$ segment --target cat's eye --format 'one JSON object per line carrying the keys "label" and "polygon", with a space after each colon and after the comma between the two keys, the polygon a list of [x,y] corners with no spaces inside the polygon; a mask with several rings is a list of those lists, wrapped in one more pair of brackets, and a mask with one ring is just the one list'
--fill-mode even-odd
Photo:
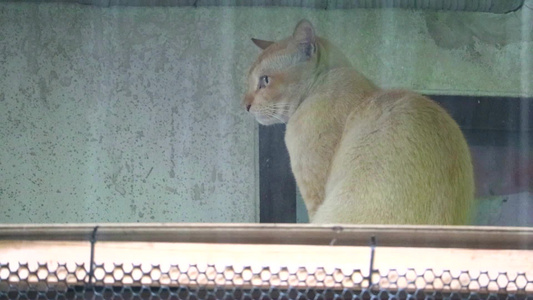
{"label": "cat's eye", "polygon": [[259,89],[265,88],[268,84],[269,84],[270,80],[269,76],[268,76],[264,75],[266,76],[261,76],[259,82]]}

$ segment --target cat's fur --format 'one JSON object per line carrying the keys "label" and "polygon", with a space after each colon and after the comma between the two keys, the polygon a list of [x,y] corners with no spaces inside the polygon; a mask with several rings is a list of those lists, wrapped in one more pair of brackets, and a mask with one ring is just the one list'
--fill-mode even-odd
{"label": "cat's fur", "polygon": [[287,123],[285,141],[289,152],[292,170],[306,205],[312,223],[423,224],[467,224],[474,196],[474,181],[469,149],[458,126],[450,116],[435,102],[413,91],[380,89],[353,68],[347,58],[335,47],[326,40],[317,36],[310,22],[303,20],[298,23],[292,36],[278,42],[253,39],[254,43],[264,50],[252,66],[248,75],[248,89],[244,98],[244,105],[261,124]]}

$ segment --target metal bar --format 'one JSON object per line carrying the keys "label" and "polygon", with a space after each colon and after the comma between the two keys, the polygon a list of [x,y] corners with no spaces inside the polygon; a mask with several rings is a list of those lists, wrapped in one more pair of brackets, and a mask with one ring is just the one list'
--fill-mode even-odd
{"label": "metal bar", "polygon": [[[336,246],[368,246],[368,239],[374,235],[380,242],[380,247],[426,247],[449,248],[494,249],[533,249],[533,228],[519,227],[434,226],[392,226],[384,225],[378,226],[362,225],[324,226],[308,224],[209,224],[100,224],[98,230],[98,241],[178,242],[185,243],[218,243],[243,244],[329,245],[334,238]],[[95,224],[79,225],[40,225],[0,225],[0,240],[67,241],[89,241]]]}
{"label": "metal bar", "polygon": [[409,1],[399,0],[306,0],[294,1],[272,0],[17,0],[0,0],[0,2],[36,2],[40,3],[51,2],[76,3],[101,7],[122,6],[158,7],[162,6],[166,7],[207,6],[213,6],[230,7],[234,6],[257,7],[296,7],[322,9],[326,10],[339,9],[369,9],[392,8],[439,11],[458,11],[485,12],[501,14],[511,12],[520,9],[525,0],[456,0],[452,3],[448,0]]}

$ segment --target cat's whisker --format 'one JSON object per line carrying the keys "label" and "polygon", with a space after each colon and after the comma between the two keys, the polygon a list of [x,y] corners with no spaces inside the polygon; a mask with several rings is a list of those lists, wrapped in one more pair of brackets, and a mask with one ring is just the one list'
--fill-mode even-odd
{"label": "cat's whisker", "polygon": [[289,104],[274,104],[270,106],[273,108],[280,109],[289,110],[292,106]]}
{"label": "cat's whisker", "polygon": [[268,117],[273,118],[277,120],[282,123],[286,123],[285,122],[279,115],[274,112],[266,112],[265,110],[264,115],[266,115]]}
{"label": "cat's whisker", "polygon": [[279,114],[279,112],[284,113],[288,112],[288,109],[284,108],[284,107],[266,106],[267,107],[263,107],[260,111],[265,113],[274,114]]}
{"label": "cat's whisker", "polygon": [[273,115],[273,117],[282,123],[286,123],[285,122],[281,117],[277,115]]}
{"label": "cat's whisker", "polygon": [[289,106],[292,104],[286,103],[274,103],[270,105],[273,106],[277,106],[281,107],[285,106]]}
{"label": "cat's whisker", "polygon": [[269,105],[269,110],[270,109],[274,111],[278,111],[282,113],[283,114],[285,114],[291,111],[292,106],[289,104],[274,104],[270,106]]}
{"label": "cat's whisker", "polygon": [[284,123],[287,121],[283,119],[283,117],[288,111],[289,110],[284,110],[280,112],[279,109],[275,109],[275,108],[271,106],[267,106],[265,107],[261,107],[258,111],[258,113],[265,116],[269,118],[273,118],[282,123]]}

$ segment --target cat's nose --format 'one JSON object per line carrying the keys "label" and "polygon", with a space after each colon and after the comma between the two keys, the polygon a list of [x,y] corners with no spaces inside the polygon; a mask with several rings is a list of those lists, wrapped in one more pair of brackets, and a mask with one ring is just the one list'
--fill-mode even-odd
{"label": "cat's nose", "polygon": [[246,94],[245,95],[242,103],[243,105],[249,113],[254,99],[252,95],[248,93]]}

